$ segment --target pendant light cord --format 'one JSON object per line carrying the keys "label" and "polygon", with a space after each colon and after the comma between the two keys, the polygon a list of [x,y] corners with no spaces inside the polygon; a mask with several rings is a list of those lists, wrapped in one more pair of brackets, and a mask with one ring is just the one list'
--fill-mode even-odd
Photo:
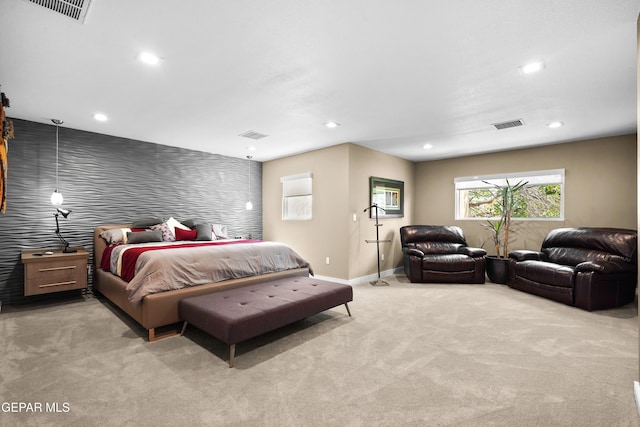
{"label": "pendant light cord", "polygon": [[251,159],[254,157],[249,155],[248,154],[247,158],[249,162],[249,178],[248,176],[249,184],[249,195],[248,199],[250,202],[251,198]]}
{"label": "pendant light cord", "polygon": [[59,159],[58,155],[59,137],[58,130],[59,132],[59,126],[56,122],[56,191],[60,190],[59,189],[58,180],[58,165]]}
{"label": "pendant light cord", "polygon": [[253,209],[253,205],[251,201],[251,162],[252,156],[248,155],[250,156],[245,156],[247,157],[249,163],[248,168],[249,177],[248,175],[248,190],[249,188],[248,200],[245,206],[246,210],[251,210]]}
{"label": "pendant light cord", "polygon": [[55,124],[56,128],[56,154],[55,177],[56,181],[55,185],[55,189],[51,195],[50,202],[55,206],[61,205],[63,203],[63,199],[62,195],[59,190],[59,125],[63,123],[63,121],[59,119],[50,119]]}
{"label": "pendant light cord", "polygon": [[51,121],[55,124],[56,128],[56,192],[60,191],[59,190],[59,181],[58,177],[59,167],[59,125],[65,122],[59,119],[51,119]]}

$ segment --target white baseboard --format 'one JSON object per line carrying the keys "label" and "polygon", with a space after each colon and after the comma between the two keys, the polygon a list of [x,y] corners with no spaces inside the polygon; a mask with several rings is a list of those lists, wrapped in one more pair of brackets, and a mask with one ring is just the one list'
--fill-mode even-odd
{"label": "white baseboard", "polygon": [[[315,275],[314,277],[320,280],[324,280],[343,284],[354,285],[367,284],[372,281],[377,279],[378,277],[377,273],[371,275],[359,277],[354,279],[346,280],[327,276]],[[381,278],[391,276],[396,274],[403,273],[403,267],[400,267],[380,272]]]}
{"label": "white baseboard", "polygon": [[635,400],[637,408],[639,414],[640,416],[640,384],[638,381],[634,381],[634,390]]}
{"label": "white baseboard", "polygon": [[317,279],[327,281],[344,284],[350,284],[348,280],[335,278],[334,277],[318,275],[317,274],[313,276],[313,277]]}

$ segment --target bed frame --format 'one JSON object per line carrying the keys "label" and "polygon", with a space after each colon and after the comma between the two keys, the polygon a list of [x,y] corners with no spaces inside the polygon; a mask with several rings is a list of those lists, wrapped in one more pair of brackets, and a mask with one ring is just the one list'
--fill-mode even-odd
{"label": "bed frame", "polygon": [[139,305],[134,305],[129,301],[126,290],[127,282],[108,271],[104,271],[100,267],[103,253],[108,244],[99,236],[104,230],[116,228],[131,228],[131,224],[113,224],[109,225],[100,225],[95,228],[93,239],[94,254],[93,269],[93,289],[101,294],[126,313],[148,331],[148,340],[152,342],[160,339],[179,334],[178,328],[172,331],[161,334],[156,334],[156,328],[176,324],[181,321],[178,314],[178,304],[183,298],[202,295],[210,293],[278,279],[286,277],[297,276],[309,277],[309,269],[303,268],[225,281],[158,293],[145,296]]}

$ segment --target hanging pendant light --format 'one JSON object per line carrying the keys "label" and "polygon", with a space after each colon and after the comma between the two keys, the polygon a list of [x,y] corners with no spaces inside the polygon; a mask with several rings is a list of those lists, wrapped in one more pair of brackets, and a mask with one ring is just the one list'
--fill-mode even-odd
{"label": "hanging pendant light", "polygon": [[246,156],[249,161],[249,197],[247,202],[245,206],[246,210],[251,210],[253,209],[253,205],[251,201],[251,162],[252,156],[248,155],[250,156]]}
{"label": "hanging pendant light", "polygon": [[58,155],[59,137],[58,135],[59,125],[63,123],[63,121],[58,119],[52,119],[52,121],[56,126],[56,187],[50,198],[52,205],[61,205],[63,202],[63,195],[59,192],[58,181]]}

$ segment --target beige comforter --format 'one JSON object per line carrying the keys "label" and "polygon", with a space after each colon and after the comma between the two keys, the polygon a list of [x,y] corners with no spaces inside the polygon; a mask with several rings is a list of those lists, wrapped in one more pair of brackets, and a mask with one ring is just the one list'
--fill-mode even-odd
{"label": "beige comforter", "polygon": [[[265,241],[249,241],[219,246],[184,247],[158,250],[150,250],[139,255],[135,267],[135,274],[126,287],[130,301],[137,305],[147,295],[160,292],[251,276],[299,268],[310,268],[309,263],[285,244]],[[111,271],[117,275],[118,259],[122,258],[121,251],[132,245],[122,245],[111,253]]]}

